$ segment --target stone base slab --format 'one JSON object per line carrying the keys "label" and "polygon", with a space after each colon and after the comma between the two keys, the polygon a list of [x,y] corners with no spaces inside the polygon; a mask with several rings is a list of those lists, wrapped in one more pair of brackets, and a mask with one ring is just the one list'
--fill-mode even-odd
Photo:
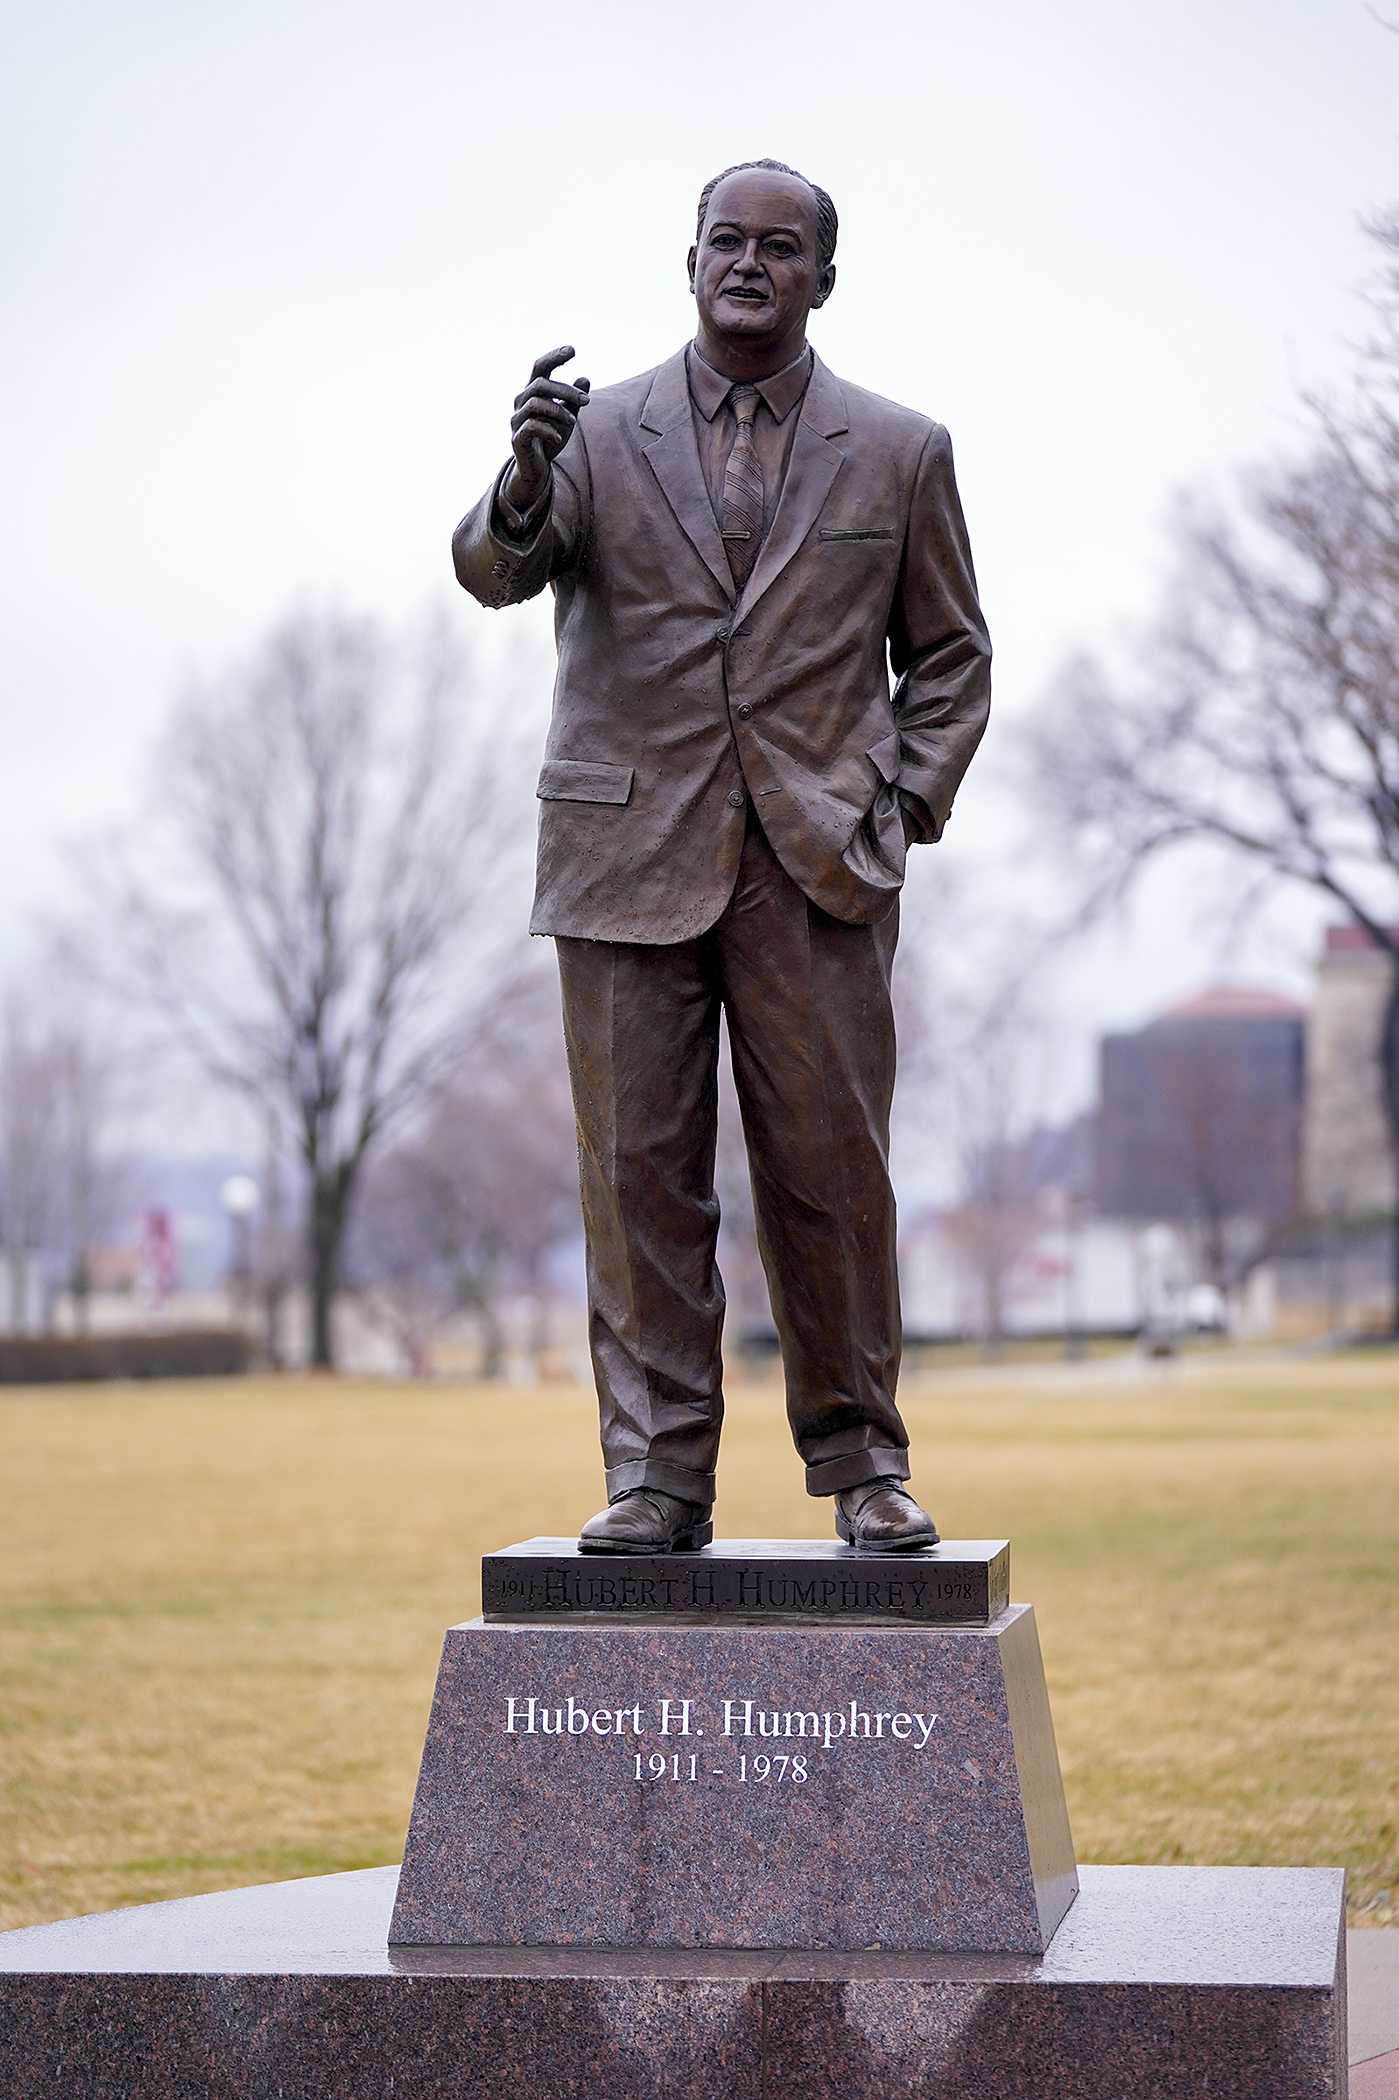
{"label": "stone base slab", "polygon": [[1344,1875],[1327,1869],[1085,1868],[1079,1896],[1044,1956],[463,1947],[387,1947],[397,1870],[380,1869],[169,1902],[0,1935],[0,2092],[14,2100],[462,2100],[816,2100],[1250,2100],[1346,2100]]}

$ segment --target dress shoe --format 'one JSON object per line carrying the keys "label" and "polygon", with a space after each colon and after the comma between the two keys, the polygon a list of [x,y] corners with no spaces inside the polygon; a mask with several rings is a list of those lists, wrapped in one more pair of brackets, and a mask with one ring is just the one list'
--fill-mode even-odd
{"label": "dress shoe", "polygon": [[713,1531],[709,1507],[685,1501],[659,1490],[644,1487],[627,1491],[584,1525],[578,1542],[581,1552],[625,1554],[661,1553],[696,1550],[712,1541]]}
{"label": "dress shoe", "polygon": [[916,1550],[940,1543],[936,1526],[898,1479],[883,1476],[838,1493],[835,1498],[835,1519],[838,1536],[845,1542],[872,1552],[892,1553]]}

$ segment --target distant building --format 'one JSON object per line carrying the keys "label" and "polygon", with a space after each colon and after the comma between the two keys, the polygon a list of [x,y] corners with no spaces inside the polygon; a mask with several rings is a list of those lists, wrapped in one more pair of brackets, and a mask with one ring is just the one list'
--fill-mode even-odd
{"label": "distant building", "polygon": [[[1080,1334],[1124,1336],[1135,1332],[1142,1319],[1142,1292],[1137,1244],[1140,1233],[1115,1221],[1094,1221],[1073,1203],[1042,1200],[1025,1221],[1025,1230],[1006,1251],[997,1291],[1000,1334],[1006,1338]],[[900,1269],[905,1338],[910,1347],[937,1341],[994,1339],[987,1301],[985,1250],[968,1238],[966,1214],[928,1212],[910,1222],[900,1239]]]}
{"label": "distant building", "polygon": [[1394,1317],[1393,1219],[1397,1178],[1383,1101],[1379,1046],[1394,962],[1362,930],[1350,926],[1328,929],[1311,1010],[1270,992],[1222,987],[1170,1009],[1139,1030],[1107,1036],[1101,1044],[1099,1107],[1060,1129],[1041,1129],[977,1155],[957,1206],[911,1219],[900,1242],[909,1339],[1176,1331],[1222,1324],[1238,1335],[1294,1339],[1326,1333],[1388,1332]]}
{"label": "distant building", "polygon": [[1094,1181],[1095,1204],[1099,1217],[1190,1222],[1199,1238],[1204,1280],[1223,1286],[1264,1227],[1295,1215],[1299,1198],[1299,1146],[1304,1080],[1305,1009],[1273,993],[1222,987],[1175,1007],[1136,1032],[1103,1038]]}
{"label": "distant building", "polygon": [[1395,1168],[1383,1102],[1379,1050],[1382,1024],[1393,971],[1392,959],[1357,925],[1327,928],[1308,1033],[1302,1151],[1302,1207],[1315,1218],[1334,1211],[1353,1217],[1394,1209]]}

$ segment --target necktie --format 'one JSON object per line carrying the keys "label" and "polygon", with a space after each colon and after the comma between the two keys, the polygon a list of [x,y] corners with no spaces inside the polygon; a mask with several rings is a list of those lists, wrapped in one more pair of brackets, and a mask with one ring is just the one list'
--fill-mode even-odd
{"label": "necktie", "polygon": [[753,425],[760,397],[756,386],[744,384],[733,387],[730,398],[737,424],[735,439],[724,475],[721,531],[736,588],[741,592],[755,565],[761,541],[764,515],[764,487],[762,471],[754,440]]}

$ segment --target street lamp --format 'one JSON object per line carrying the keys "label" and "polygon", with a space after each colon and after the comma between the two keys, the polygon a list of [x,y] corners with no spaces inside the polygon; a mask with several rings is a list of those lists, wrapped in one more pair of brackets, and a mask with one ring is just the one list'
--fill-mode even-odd
{"label": "street lamp", "polygon": [[1092,1198],[1080,1190],[1066,1190],[1064,1212],[1066,1269],[1064,1357],[1072,1361],[1083,1360],[1086,1352],[1082,1228],[1091,1211]]}
{"label": "street lamp", "polygon": [[230,1220],[233,1239],[233,1258],[230,1271],[235,1305],[241,1309],[246,1306],[251,1290],[251,1219],[260,1201],[260,1190],[256,1181],[248,1174],[233,1174],[222,1183],[219,1194],[221,1203]]}

